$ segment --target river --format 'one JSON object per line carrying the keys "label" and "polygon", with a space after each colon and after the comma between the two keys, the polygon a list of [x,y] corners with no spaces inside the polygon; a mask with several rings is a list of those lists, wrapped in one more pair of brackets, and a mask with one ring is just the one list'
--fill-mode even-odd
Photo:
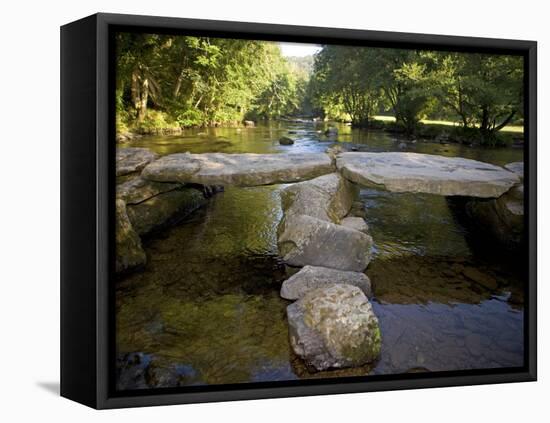
{"label": "river", "polygon": [[[463,223],[453,204],[443,197],[431,195],[390,193],[375,189],[362,189],[359,196],[366,208],[366,218],[375,245],[373,259],[366,271],[374,287],[373,306],[381,324],[382,352],[378,362],[362,368],[313,373],[309,373],[289,348],[286,315],[287,302],[278,294],[286,269],[277,257],[276,228],[282,215],[279,194],[284,185],[244,188],[229,187],[209,200],[208,204],[183,222],[144,240],[148,261],[144,270],[119,278],[116,283],[116,344],[120,389],[290,380],[304,378],[512,367],[523,366],[523,295],[526,279],[515,258],[502,255],[488,243],[477,249],[476,234]],[[214,128],[188,131],[178,136],[149,136],[133,142],[132,146],[149,148],[160,154],[217,152],[236,153],[323,152],[332,142],[319,133],[324,125],[278,122],[253,128]],[[523,159],[523,150],[516,148],[490,149],[420,141],[407,144],[406,151],[465,157],[501,165]],[[400,151],[400,140],[386,132],[358,130],[340,124],[338,141],[354,144],[363,151]],[[480,270],[498,280],[498,289],[490,290],[474,283],[462,274],[466,267]],[[290,132],[296,143],[290,146],[280,146],[277,139]]]}

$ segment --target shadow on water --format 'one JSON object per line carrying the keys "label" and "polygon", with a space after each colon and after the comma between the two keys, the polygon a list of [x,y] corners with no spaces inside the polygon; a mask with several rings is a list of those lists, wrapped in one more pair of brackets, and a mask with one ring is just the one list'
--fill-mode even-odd
{"label": "shadow on water", "polygon": [[[146,240],[148,263],[143,271],[123,276],[117,281],[116,298],[117,363],[119,389],[285,380],[305,378],[521,366],[523,362],[523,278],[516,262],[498,254],[480,254],[476,249],[470,230],[462,224],[445,198],[431,195],[398,194],[372,189],[361,189],[360,199],[367,209],[366,217],[375,243],[374,257],[366,272],[372,281],[374,290],[373,306],[380,321],[383,345],[379,361],[363,368],[311,373],[289,348],[286,315],[287,301],[281,299],[278,292],[286,271],[277,256],[276,227],[282,215],[279,196],[281,186],[252,188],[227,188],[189,219]],[[220,128],[186,133],[183,137],[153,137],[140,139],[136,145],[151,148],[162,154],[185,151],[200,152],[212,151],[272,153],[288,151],[324,151],[333,141],[321,135],[322,126],[279,124],[246,129]],[[419,142],[406,147],[412,151],[464,156],[499,164],[521,160],[521,150],[490,150]],[[385,133],[358,131],[342,126],[340,141],[356,143],[371,151],[395,151],[398,141]],[[279,146],[277,139],[290,130],[296,141],[293,146]]]}

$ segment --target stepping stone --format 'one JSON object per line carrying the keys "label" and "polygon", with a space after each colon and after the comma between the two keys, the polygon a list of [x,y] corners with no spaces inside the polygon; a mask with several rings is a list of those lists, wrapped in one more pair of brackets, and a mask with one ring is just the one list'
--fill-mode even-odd
{"label": "stepping stone", "polygon": [[344,284],[356,286],[368,297],[372,297],[371,283],[369,279],[364,273],[338,270],[323,267],[309,266],[304,267],[298,272],[283,282],[280,293],[281,297],[290,300],[295,300],[299,299],[312,290],[338,284]]}
{"label": "stepping stone", "polygon": [[341,270],[361,272],[366,268],[370,261],[373,241],[371,237],[362,232],[306,215],[290,215],[283,218],[278,229],[278,243],[279,253],[284,262],[292,266],[302,267],[306,265],[321,266]]}
{"label": "stepping stone", "polygon": [[309,368],[319,371],[335,368],[355,367],[364,365],[375,360],[379,356],[381,349],[381,337],[379,324],[368,299],[360,289],[354,286],[337,284],[329,287],[316,289],[307,293],[304,297],[287,307],[290,343],[295,353],[303,359]]}

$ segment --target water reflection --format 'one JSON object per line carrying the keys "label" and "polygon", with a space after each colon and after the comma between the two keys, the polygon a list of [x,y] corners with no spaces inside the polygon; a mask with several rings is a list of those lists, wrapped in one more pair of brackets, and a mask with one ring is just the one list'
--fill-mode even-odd
{"label": "water reflection", "polygon": [[[185,222],[145,240],[148,263],[144,271],[124,276],[117,283],[117,364],[120,389],[280,380],[377,374],[518,366],[523,365],[523,279],[514,262],[498,256],[481,257],[471,248],[469,232],[456,220],[447,200],[438,196],[390,193],[374,189],[362,189],[359,198],[367,207],[367,219],[377,249],[367,272],[374,286],[373,304],[380,321],[383,337],[382,354],[378,363],[362,368],[310,374],[289,349],[286,316],[287,302],[279,297],[278,292],[286,271],[277,257],[276,226],[281,217],[279,194],[281,186],[251,188],[227,188]],[[210,151],[272,153],[287,151],[323,151],[334,142],[321,133],[323,125],[279,124],[240,129],[222,128],[188,131],[183,136],[143,138],[133,145],[148,147],[162,154],[185,151],[198,152]],[[412,151],[464,156],[499,164],[521,160],[521,151],[513,149],[491,150],[417,142],[406,146]],[[385,133],[358,131],[341,125],[339,140],[353,143],[371,151],[396,151],[399,140]],[[293,146],[280,146],[277,139],[289,132],[296,141]]]}

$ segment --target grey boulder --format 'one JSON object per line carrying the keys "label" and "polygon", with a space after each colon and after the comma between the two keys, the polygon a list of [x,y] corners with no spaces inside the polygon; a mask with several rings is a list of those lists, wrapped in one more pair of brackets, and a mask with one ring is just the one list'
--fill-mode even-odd
{"label": "grey boulder", "polygon": [[301,357],[309,368],[319,371],[335,368],[355,367],[364,365],[377,359],[381,349],[381,337],[379,324],[368,299],[360,289],[351,285],[333,285],[328,287],[310,291],[301,299],[287,307],[290,343],[294,352]]}
{"label": "grey boulder", "polygon": [[282,191],[281,196],[282,207],[285,216],[298,215],[306,215],[334,223],[338,223],[349,211],[357,193],[357,187],[337,173],[331,173],[306,181],[294,184],[289,186]]}
{"label": "grey boulder", "polygon": [[278,243],[279,253],[287,264],[300,267],[306,265],[321,266],[335,269],[362,272],[367,266],[370,261],[372,242],[372,238],[362,232],[306,215],[290,215],[283,218],[278,229]]}
{"label": "grey boulder", "polygon": [[340,224],[345,227],[359,231],[368,234],[369,227],[368,226],[365,220],[361,217],[348,216],[341,220]]}
{"label": "grey boulder", "polygon": [[307,265],[298,272],[283,282],[280,293],[281,297],[290,300],[294,300],[299,299],[312,290],[337,284],[346,284],[356,286],[368,297],[372,297],[371,283],[369,279],[364,273],[338,270],[322,267],[311,266]]}

